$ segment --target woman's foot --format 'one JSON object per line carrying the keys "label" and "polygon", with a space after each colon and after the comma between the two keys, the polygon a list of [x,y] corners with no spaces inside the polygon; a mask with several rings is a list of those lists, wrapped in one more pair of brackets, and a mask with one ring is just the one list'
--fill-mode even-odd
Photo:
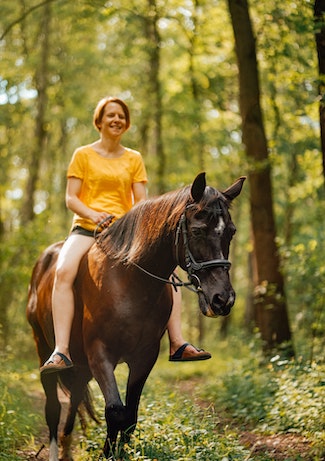
{"label": "woman's foot", "polygon": [[177,362],[182,361],[197,361],[206,360],[211,358],[211,354],[210,353],[203,350],[204,349],[199,349],[194,346],[193,345],[188,343],[184,343],[182,346],[177,349],[175,353],[171,354],[169,358],[169,361]]}
{"label": "woman's foot", "polygon": [[71,360],[65,355],[59,352],[55,351],[40,369],[41,374],[47,374],[60,371],[74,367],[73,366],[73,364]]}

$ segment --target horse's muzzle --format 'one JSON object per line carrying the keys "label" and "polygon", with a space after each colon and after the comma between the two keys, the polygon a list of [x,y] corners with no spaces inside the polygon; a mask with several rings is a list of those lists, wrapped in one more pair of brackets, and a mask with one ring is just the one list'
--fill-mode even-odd
{"label": "horse's muzzle", "polygon": [[232,290],[229,295],[225,295],[215,294],[210,302],[202,291],[199,295],[199,302],[200,308],[203,314],[208,317],[227,316],[230,312],[234,304],[235,300],[235,294]]}

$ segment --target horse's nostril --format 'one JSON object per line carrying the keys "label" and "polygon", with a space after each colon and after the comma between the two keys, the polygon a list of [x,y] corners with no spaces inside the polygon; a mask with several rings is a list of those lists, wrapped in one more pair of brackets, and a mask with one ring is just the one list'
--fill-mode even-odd
{"label": "horse's nostril", "polygon": [[234,300],[232,296],[227,296],[226,293],[221,293],[223,294],[218,293],[220,294],[215,294],[212,301],[212,306],[211,306],[214,312],[218,315],[220,315],[225,316],[229,314],[234,303]]}
{"label": "horse's nostril", "polygon": [[227,298],[224,296],[220,294],[215,294],[213,297],[213,305],[219,308],[222,308],[227,302]]}

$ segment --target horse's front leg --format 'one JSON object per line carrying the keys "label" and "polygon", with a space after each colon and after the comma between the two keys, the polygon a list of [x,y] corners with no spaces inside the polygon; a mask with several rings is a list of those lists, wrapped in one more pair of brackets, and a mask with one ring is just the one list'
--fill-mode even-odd
{"label": "horse's front leg", "polygon": [[138,416],[138,409],[143,388],[150,373],[158,357],[160,344],[158,344],[153,346],[151,345],[149,350],[140,351],[131,363],[129,363],[129,373],[126,396],[126,417],[122,431],[122,443],[128,443],[131,435],[134,431],[136,427]]}
{"label": "horse's front leg", "polygon": [[94,377],[98,383],[105,400],[105,415],[107,426],[107,435],[103,450],[105,457],[113,456],[116,448],[116,442],[118,434],[122,427],[125,419],[125,408],[120,397],[114,372],[115,366],[104,354],[98,354],[98,350],[97,353],[89,354],[89,364]]}

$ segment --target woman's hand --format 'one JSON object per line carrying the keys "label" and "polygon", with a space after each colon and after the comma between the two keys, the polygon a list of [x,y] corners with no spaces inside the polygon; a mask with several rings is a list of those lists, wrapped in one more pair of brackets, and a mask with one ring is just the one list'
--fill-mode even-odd
{"label": "woman's hand", "polygon": [[99,225],[104,228],[110,226],[108,225],[112,222],[111,221],[112,215],[105,212],[98,212],[94,210],[91,210],[89,214],[89,218],[97,225]]}

